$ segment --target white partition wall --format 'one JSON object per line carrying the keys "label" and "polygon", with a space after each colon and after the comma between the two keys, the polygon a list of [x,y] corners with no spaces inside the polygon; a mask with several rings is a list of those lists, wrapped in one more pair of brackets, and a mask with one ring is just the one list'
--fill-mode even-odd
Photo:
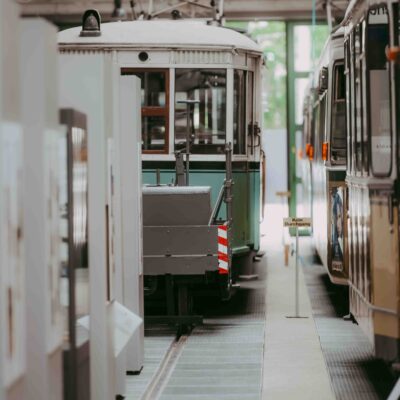
{"label": "white partition wall", "polygon": [[22,127],[20,121],[19,70],[19,32],[20,28],[19,15],[19,10],[15,2],[8,0],[1,0],[0,5],[0,328],[0,400],[15,400],[23,398],[23,386],[26,369],[25,334],[24,236],[22,221],[22,203],[23,199],[22,184]]}
{"label": "white partition wall", "polygon": [[[143,286],[142,263],[142,230],[141,215],[142,211],[141,202],[141,125],[140,104],[141,100],[140,81],[136,76],[121,76],[118,66],[115,62],[113,74],[116,83],[114,87],[113,108],[115,117],[114,122],[113,137],[108,139],[109,197],[109,227],[110,263],[114,271],[112,287],[114,291],[115,300],[143,320]],[[125,377],[126,373],[136,373],[140,371],[143,365],[144,335],[143,322],[138,326],[132,327],[131,336],[124,349],[116,358],[116,377],[117,393],[122,395],[126,393]]]}
{"label": "white partition wall", "polygon": [[116,393],[115,380],[115,360],[113,352],[113,331],[112,314],[109,306],[111,299],[110,265],[107,256],[107,175],[107,137],[111,135],[112,129],[112,105],[111,109],[112,82],[110,76],[112,62],[110,54],[100,54],[94,52],[90,54],[61,54],[59,62],[60,107],[77,109],[87,115],[88,143],[88,177],[89,181],[88,192],[88,220],[90,288],[90,370],[91,400],[109,400],[114,398]]}
{"label": "white partition wall", "polygon": [[[143,318],[144,314],[143,303],[143,268],[142,245],[142,189],[141,146],[141,87],[140,80],[135,76],[131,75],[119,76],[119,115],[120,127],[116,143],[118,151],[120,183],[120,204],[122,240],[121,247],[121,256],[123,276],[123,303],[130,311]],[[139,372],[143,366],[144,350],[144,328],[143,323],[132,337],[127,346],[127,372]]]}
{"label": "white partition wall", "polygon": [[60,213],[58,200],[59,182],[58,158],[59,142],[63,136],[58,122],[57,67],[57,31],[54,26],[42,19],[26,19],[21,22],[21,91],[22,119],[24,127],[24,223],[26,278],[26,300],[27,362],[24,400],[53,400],[62,399],[62,317],[60,301],[60,279],[61,269],[59,245],[60,237]]}

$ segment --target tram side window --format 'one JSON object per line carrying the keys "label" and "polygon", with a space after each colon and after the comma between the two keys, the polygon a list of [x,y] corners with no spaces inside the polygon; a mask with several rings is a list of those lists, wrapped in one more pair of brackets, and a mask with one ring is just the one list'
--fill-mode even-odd
{"label": "tram side window", "polygon": [[345,66],[346,88],[346,118],[347,140],[347,172],[351,174],[351,165],[352,143],[351,138],[352,134],[351,115],[351,80],[352,76],[351,71],[351,63],[350,56],[351,58],[350,43],[350,38],[345,43]]}
{"label": "tram side window", "polygon": [[315,147],[316,155],[316,160],[321,161],[322,161],[322,145],[325,140],[325,132],[326,122],[325,118],[326,114],[326,95],[324,95],[320,101],[319,104],[319,114],[318,133],[317,131],[318,139],[318,145],[317,143]]}
{"label": "tram side window", "polygon": [[246,72],[242,70],[234,70],[234,109],[233,130],[234,150],[234,154],[239,154],[241,155],[246,154]]}
{"label": "tram side window", "polygon": [[187,113],[186,104],[179,102],[187,100],[196,100],[200,103],[195,104],[191,117],[191,141],[190,150],[192,154],[224,154],[226,138],[226,70],[222,69],[176,69],[175,76],[175,149],[180,150],[184,149],[186,145],[187,119]]}
{"label": "tram side window", "polygon": [[354,85],[355,115],[355,129],[353,134],[355,157],[355,161],[354,168],[360,175],[363,167],[363,156],[365,158],[363,140],[363,131],[364,127],[363,122],[363,112],[362,103],[364,78],[363,69],[363,59],[362,24],[358,24],[355,29],[354,42]]}
{"label": "tram side window", "polygon": [[320,128],[319,129],[321,119],[320,118],[320,103],[318,102],[313,108],[312,128],[311,135],[311,145],[313,150],[311,152],[310,159],[312,160],[316,160],[319,143],[318,140],[318,135]]}
{"label": "tram side window", "polygon": [[142,70],[122,69],[122,75],[135,75],[141,79],[141,104],[142,126],[142,149],[143,153],[166,153],[168,150],[168,132],[169,118],[168,95],[168,89],[169,81],[168,76],[169,72],[167,69],[163,70]]}
{"label": "tram side window", "polygon": [[387,10],[384,6],[370,10],[368,18],[367,39],[367,67],[369,83],[369,108],[368,112],[369,120],[369,133],[371,153],[371,163],[372,173],[376,176],[389,176],[391,169],[391,157],[392,151],[390,117],[390,86],[389,65],[386,59],[385,49],[389,42],[388,17]]}
{"label": "tram side window", "polygon": [[339,63],[334,66],[332,109],[332,123],[331,158],[332,162],[345,165],[346,161],[346,150],[347,146],[346,127],[346,84],[344,72],[344,63]]}
{"label": "tram side window", "polygon": [[247,100],[246,108],[247,116],[246,120],[247,122],[248,146],[249,147],[254,146],[254,133],[252,128],[254,125],[254,86],[254,73],[250,71],[246,73],[248,77],[247,82],[246,94]]}

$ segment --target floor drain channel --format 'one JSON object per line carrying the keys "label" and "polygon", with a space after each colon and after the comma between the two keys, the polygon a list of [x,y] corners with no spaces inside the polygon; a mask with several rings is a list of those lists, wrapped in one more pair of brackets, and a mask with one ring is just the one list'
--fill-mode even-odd
{"label": "floor drain channel", "polygon": [[185,344],[188,338],[188,335],[182,335],[178,340],[173,342],[170,347],[165,357],[151,382],[142,397],[142,400],[155,400],[159,398],[168,382],[173,372],[177,362],[183,350]]}

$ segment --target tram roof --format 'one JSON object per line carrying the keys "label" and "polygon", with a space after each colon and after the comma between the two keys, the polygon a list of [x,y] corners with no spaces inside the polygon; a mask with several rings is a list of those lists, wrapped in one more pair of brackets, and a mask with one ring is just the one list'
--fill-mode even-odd
{"label": "tram roof", "polygon": [[101,25],[101,36],[95,37],[80,37],[81,27],[77,27],[65,30],[60,32],[58,38],[59,45],[68,47],[86,45],[89,47],[94,47],[151,48],[174,48],[197,49],[229,49],[233,50],[238,49],[248,51],[261,53],[262,51],[255,41],[240,33],[231,29],[215,26],[207,25],[205,21],[181,20],[177,21],[163,20],[152,20],[148,21],[129,21],[105,23]]}
{"label": "tram roof", "polygon": [[392,0],[388,0],[384,1],[380,0],[351,0],[348,6],[346,11],[345,16],[342,22],[342,25],[344,25],[355,16],[357,17],[358,15],[373,6],[381,6],[386,4],[387,6],[389,3],[393,3],[396,1]]}

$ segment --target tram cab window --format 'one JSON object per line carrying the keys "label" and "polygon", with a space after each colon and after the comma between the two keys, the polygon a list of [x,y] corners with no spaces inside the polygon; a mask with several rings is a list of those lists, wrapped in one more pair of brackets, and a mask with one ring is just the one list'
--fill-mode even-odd
{"label": "tram cab window", "polygon": [[246,72],[242,70],[234,70],[234,113],[233,126],[234,154],[239,154],[241,155],[246,154]]}
{"label": "tram cab window", "polygon": [[143,153],[166,153],[168,149],[168,126],[169,122],[168,89],[169,82],[168,75],[169,71],[167,69],[157,70],[143,70],[123,69],[121,74],[133,74],[141,79],[141,92],[142,136],[142,149]]}
{"label": "tram cab window", "polygon": [[369,125],[369,133],[371,153],[371,165],[372,173],[376,176],[389,176],[391,169],[391,160],[392,148],[390,118],[390,85],[389,64],[386,59],[385,50],[389,42],[388,15],[386,7],[382,6],[370,9],[368,16],[367,35],[367,71],[369,83],[368,111]]}
{"label": "tram cab window", "polygon": [[246,108],[247,116],[246,120],[247,124],[248,146],[249,147],[255,146],[254,139],[255,141],[253,128],[254,126],[254,73],[250,71],[246,73],[248,77],[247,82],[246,99],[247,97],[246,104]]}
{"label": "tram cab window", "polygon": [[[319,127],[319,105],[317,105],[313,104],[312,112],[310,136],[309,144],[311,145],[312,149],[316,149],[315,148],[317,144],[318,144],[316,138]],[[315,157],[315,150],[314,150],[313,151],[310,156],[310,158],[312,161]]]}
{"label": "tram cab window", "polygon": [[224,154],[226,138],[226,70],[222,69],[176,69],[175,74],[175,150],[182,150],[186,147],[187,115],[186,104],[179,103],[180,101],[191,100],[196,100],[200,103],[195,104],[193,112],[191,116],[191,126],[192,134],[190,150],[192,154]]}
{"label": "tram cab window", "polygon": [[344,65],[341,61],[334,66],[332,100],[332,111],[331,154],[331,162],[338,164],[345,164],[346,160],[347,136],[346,138],[346,85],[344,71]]}
{"label": "tram cab window", "polygon": [[352,149],[352,131],[351,104],[352,106],[351,85],[352,76],[351,67],[351,62],[350,58],[351,56],[350,43],[350,39],[347,39],[344,44],[345,54],[345,67],[344,74],[345,72],[346,94],[346,120],[347,142],[347,171],[350,175],[352,171],[351,169]]}

